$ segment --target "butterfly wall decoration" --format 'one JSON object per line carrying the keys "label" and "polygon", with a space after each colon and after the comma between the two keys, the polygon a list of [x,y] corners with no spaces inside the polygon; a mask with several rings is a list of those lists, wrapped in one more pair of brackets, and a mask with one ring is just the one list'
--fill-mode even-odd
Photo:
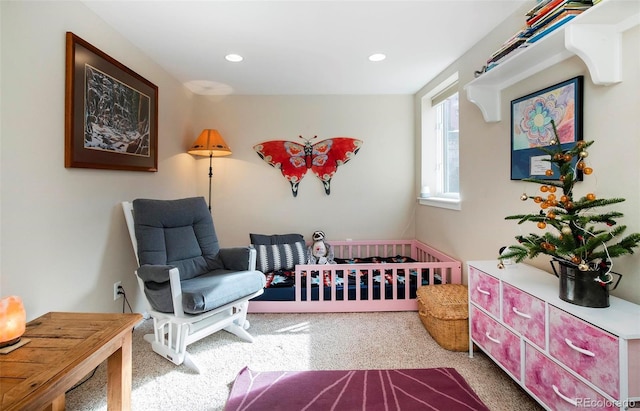
{"label": "butterfly wall decoration", "polygon": [[325,193],[330,195],[330,183],[339,166],[344,164],[353,158],[363,144],[362,140],[346,137],[334,137],[311,144],[311,140],[316,139],[317,135],[310,139],[299,136],[305,143],[282,140],[268,141],[258,144],[253,147],[260,157],[273,167],[280,169],[284,177],[290,182],[293,196],[297,197],[299,184],[309,169],[323,182]]}

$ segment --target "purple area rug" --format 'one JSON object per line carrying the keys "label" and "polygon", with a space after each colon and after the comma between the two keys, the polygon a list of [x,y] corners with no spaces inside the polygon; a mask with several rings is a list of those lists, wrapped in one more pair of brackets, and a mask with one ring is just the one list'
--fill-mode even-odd
{"label": "purple area rug", "polygon": [[377,370],[349,370],[256,372],[246,367],[241,370],[233,384],[226,406],[224,411],[274,410],[299,411],[303,410],[314,411],[324,410],[347,411],[357,410],[368,411],[383,410],[387,411],[396,410],[444,410],[448,411],[467,410],[489,410],[459,373],[452,368]]}

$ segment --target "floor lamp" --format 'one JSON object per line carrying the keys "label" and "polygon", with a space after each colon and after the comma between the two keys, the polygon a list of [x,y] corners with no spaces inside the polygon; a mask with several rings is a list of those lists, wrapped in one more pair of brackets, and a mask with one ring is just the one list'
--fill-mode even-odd
{"label": "floor lamp", "polygon": [[204,129],[194,143],[192,145],[187,152],[190,154],[198,156],[209,156],[210,161],[209,168],[209,211],[211,211],[211,199],[212,177],[213,176],[212,169],[212,159],[215,155],[217,157],[230,155],[233,153],[218,131],[214,129]]}

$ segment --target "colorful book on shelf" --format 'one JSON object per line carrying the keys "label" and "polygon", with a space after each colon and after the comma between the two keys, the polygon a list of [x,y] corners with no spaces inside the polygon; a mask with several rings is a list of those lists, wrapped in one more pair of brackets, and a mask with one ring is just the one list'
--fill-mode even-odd
{"label": "colorful book on shelf", "polygon": [[532,37],[538,33],[545,29],[551,24],[560,18],[566,15],[571,14],[578,14],[582,13],[586,9],[580,8],[566,8],[563,6],[561,6],[540,20],[533,26],[525,30],[527,37]]}
{"label": "colorful book on shelf", "polygon": [[550,8],[545,8],[545,11],[542,11],[534,17],[528,20],[527,19],[527,24],[531,29],[535,29],[546,24],[557,16],[557,14],[565,10],[581,10],[583,11],[593,6],[592,0],[584,0],[580,1],[572,0],[561,0],[558,2],[553,2],[546,5]]}
{"label": "colorful book on shelf", "polygon": [[506,50],[511,48],[512,49],[514,44],[518,43],[522,44],[522,40],[526,40],[527,39],[522,36],[516,36],[518,37],[513,37],[508,40],[500,46],[500,48],[493,53],[490,57],[490,59],[493,58],[502,53]]}
{"label": "colorful book on shelf", "polygon": [[594,2],[590,1],[570,1],[562,7],[566,10],[581,10],[583,11],[588,9],[592,7]]}
{"label": "colorful book on shelf", "polygon": [[546,19],[543,25],[537,26],[535,30],[532,31],[530,37],[532,37],[537,34],[542,32],[550,27],[558,21],[568,15],[576,15],[580,14],[585,10],[560,10],[549,17],[551,18]]}
{"label": "colorful book on shelf", "polygon": [[518,54],[524,50],[529,44],[530,43],[525,42],[510,52],[497,59],[492,60],[488,61],[486,67],[485,72],[490,70],[500,64],[504,61]]}
{"label": "colorful book on shelf", "polygon": [[519,38],[514,41],[510,43],[509,47],[504,47],[499,50],[495,53],[488,59],[487,64],[500,60],[504,57],[509,54],[516,49],[526,42],[527,38]]}
{"label": "colorful book on shelf", "polygon": [[530,26],[534,25],[536,21],[538,21],[558,7],[569,1],[567,0],[553,0],[547,4],[536,13],[532,16],[526,20],[526,25]]}
{"label": "colorful book on shelf", "polygon": [[536,2],[538,3],[525,14],[526,17],[531,17],[535,15],[538,11],[546,5],[553,0],[543,0],[538,2]]}
{"label": "colorful book on shelf", "polygon": [[555,8],[550,12],[546,14],[543,18],[539,20],[534,24],[530,26],[528,31],[532,33],[543,28],[551,22],[558,18],[558,16],[562,15],[565,11],[569,10],[567,7],[568,2]]}
{"label": "colorful book on shelf", "polygon": [[560,17],[558,19],[551,23],[545,28],[536,33],[526,41],[530,44],[534,43],[557,29],[571,20],[576,17],[577,14],[568,14]]}

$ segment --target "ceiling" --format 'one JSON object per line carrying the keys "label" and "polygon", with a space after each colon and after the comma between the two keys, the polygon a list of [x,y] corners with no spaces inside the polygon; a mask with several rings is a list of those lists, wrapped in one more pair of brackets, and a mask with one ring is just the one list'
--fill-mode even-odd
{"label": "ceiling", "polygon": [[[145,1],[140,0],[112,1],[83,0],[90,9],[178,80],[198,94],[289,95],[364,94],[411,94],[415,93],[523,4],[533,0],[487,0],[339,1],[331,0],[247,1],[243,0],[227,1],[210,0],[190,1],[165,0]],[[230,63],[223,58],[230,53],[236,53],[245,57],[241,63]],[[384,53],[388,58],[379,62],[370,62],[367,57],[374,53]]]}

